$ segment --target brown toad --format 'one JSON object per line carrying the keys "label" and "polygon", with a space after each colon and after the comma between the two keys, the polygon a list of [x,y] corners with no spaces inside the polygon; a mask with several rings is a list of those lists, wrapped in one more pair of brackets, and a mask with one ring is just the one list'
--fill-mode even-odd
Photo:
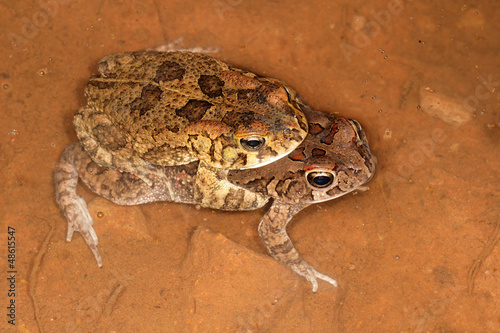
{"label": "brown toad", "polygon": [[85,91],[89,103],[75,113],[74,123],[77,134],[87,152],[97,164],[121,171],[133,173],[150,184],[148,174],[157,172],[156,166],[169,166],[182,165],[202,159],[209,166],[225,169],[243,169],[261,166],[281,158],[297,147],[307,135],[307,122],[301,109],[302,102],[292,89],[274,79],[259,77],[249,72],[232,67],[219,60],[201,53],[177,52],[138,51],[111,55],[104,58],[98,64],[99,76],[90,78]]}
{"label": "brown toad", "polygon": [[357,121],[305,109],[309,124],[309,132],[302,144],[286,157],[259,168],[243,170],[224,170],[211,167],[202,161],[179,166],[156,167],[165,177],[149,175],[152,185],[148,185],[130,173],[120,172],[100,166],[92,161],[79,142],[67,147],[60,160],[55,175],[56,194],[57,200],[68,222],[67,241],[71,240],[74,231],[80,232],[101,266],[102,260],[97,249],[97,237],[92,226],[93,222],[83,199],[76,194],[76,186],[79,178],[96,193],[118,204],[131,205],[160,201],[186,203],[224,210],[248,210],[260,208],[272,199],[273,203],[259,225],[259,233],[270,254],[279,261],[285,264],[312,283],[314,292],[318,287],[317,278],[326,281],[336,286],[336,280],[318,272],[302,259],[286,233],[286,225],[297,212],[314,203],[333,199],[355,190],[371,179],[375,169],[375,161],[370,152],[366,136]]}

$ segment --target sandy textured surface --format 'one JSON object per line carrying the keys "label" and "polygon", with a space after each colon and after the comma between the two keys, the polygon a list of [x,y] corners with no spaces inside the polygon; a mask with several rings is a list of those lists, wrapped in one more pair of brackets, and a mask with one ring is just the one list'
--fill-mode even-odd
{"label": "sandy textured surface", "polygon": [[[500,8],[498,1],[486,0],[465,3],[448,1],[319,1],[137,1],[2,1],[0,57],[0,189],[0,279],[1,331],[14,332],[452,332],[500,332],[499,160],[500,74],[499,68]],[[69,243],[65,242],[66,224],[54,200],[53,169],[64,147],[77,139],[71,123],[73,113],[85,103],[83,89],[100,58],[111,53],[143,49],[183,39],[181,47],[219,47],[218,57],[232,65],[286,81],[315,109],[357,119],[366,129],[373,153],[378,157],[378,170],[367,191],[309,207],[295,217],[287,231],[305,260],[340,283],[338,289],[320,281],[318,293],[312,293],[310,284],[267,256],[256,229],[267,207],[256,211],[228,213],[169,203],[119,208],[82,187],[78,190],[90,204],[105,266],[99,269],[79,234]],[[8,266],[8,229],[15,232],[15,266]],[[8,323],[9,303],[15,301],[15,326]],[[15,275],[15,296],[9,297],[10,275]]]}

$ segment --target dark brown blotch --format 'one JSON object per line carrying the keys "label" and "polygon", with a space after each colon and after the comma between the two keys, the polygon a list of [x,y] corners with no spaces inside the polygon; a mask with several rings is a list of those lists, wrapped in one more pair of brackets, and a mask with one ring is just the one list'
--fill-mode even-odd
{"label": "dark brown blotch", "polygon": [[289,184],[288,188],[286,192],[287,197],[294,200],[294,199],[301,198],[305,195],[307,194],[307,189],[305,184],[301,181],[296,180],[292,180]]}
{"label": "dark brown blotch", "polygon": [[251,126],[251,122],[255,120],[257,117],[254,111],[248,111],[246,112],[227,112],[223,119],[222,118],[222,122],[228,125],[233,127],[237,127],[238,125],[242,125],[247,128]]}
{"label": "dark brown blotch", "polygon": [[133,111],[139,111],[139,116],[143,116],[148,111],[154,108],[158,103],[161,99],[162,92],[160,88],[157,86],[149,84],[142,89],[141,96],[130,103],[130,109]]}
{"label": "dark brown blotch", "polygon": [[325,144],[330,145],[333,143],[333,135],[330,134],[326,136],[321,139],[321,143]]}
{"label": "dark brown blotch", "polygon": [[237,91],[238,100],[243,101],[246,103],[254,103],[262,105],[264,105],[268,104],[268,97],[270,93],[269,88],[268,90],[266,86],[261,86],[257,89],[241,89]]}
{"label": "dark brown blotch", "polygon": [[184,107],[180,108],[175,111],[179,117],[183,117],[187,119],[192,122],[199,121],[204,115],[213,105],[207,101],[193,100],[189,100]]}
{"label": "dark brown blotch", "polygon": [[255,91],[256,90],[250,89],[240,89],[242,90],[238,90],[237,93],[238,100],[247,100],[251,98],[254,95]]}
{"label": "dark brown blotch", "polygon": [[328,145],[332,144],[334,140],[334,136],[338,131],[338,129],[336,125],[332,125],[330,132],[330,133],[321,139],[321,143],[328,144]]}
{"label": "dark brown blotch", "polygon": [[321,125],[317,124],[314,124],[310,123],[309,126],[309,134],[314,135],[321,133],[324,129]]}
{"label": "dark brown blotch", "polygon": [[253,95],[255,96],[255,100],[258,104],[265,105],[263,104],[268,104],[268,97],[270,93],[273,90],[266,89],[269,87],[263,86],[260,89],[259,87],[257,94]]}
{"label": "dark brown blotch", "polygon": [[244,196],[245,192],[241,189],[236,189],[230,188],[228,193],[224,199],[224,204],[222,208],[229,209],[234,209],[234,208],[239,206],[244,200]]}
{"label": "dark brown blotch", "polygon": [[298,148],[291,152],[288,156],[291,160],[296,161],[302,161],[305,159],[304,148],[302,147],[303,148]]}
{"label": "dark brown blotch", "polygon": [[202,92],[209,97],[214,98],[222,96],[222,87],[224,86],[224,82],[222,80],[215,76],[211,75],[201,75],[199,79],[198,78],[198,83]]}
{"label": "dark brown blotch", "polygon": [[315,157],[320,157],[325,156],[326,152],[325,150],[317,148],[314,148],[312,151],[312,156]]}
{"label": "dark brown blotch", "polygon": [[[284,242],[285,243],[280,243],[268,246],[268,249],[270,253],[275,255],[280,254],[285,254],[289,253],[294,250],[294,248],[292,243],[289,239]],[[284,263],[289,265],[290,264],[294,263],[297,259],[293,257],[291,258],[284,258]]]}
{"label": "dark brown blotch", "polygon": [[141,99],[145,99],[151,101],[158,102],[161,98],[162,91],[161,90],[158,86],[149,84],[145,86],[142,90],[141,95]]}
{"label": "dark brown blotch", "polygon": [[172,81],[176,79],[181,81],[185,73],[185,69],[179,64],[175,62],[170,61],[166,61],[160,65],[157,70],[155,79],[153,80],[156,82],[163,82]]}

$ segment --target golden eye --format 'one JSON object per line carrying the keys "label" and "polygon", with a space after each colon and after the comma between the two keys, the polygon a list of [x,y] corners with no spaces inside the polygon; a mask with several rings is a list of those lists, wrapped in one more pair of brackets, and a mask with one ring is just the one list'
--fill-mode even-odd
{"label": "golden eye", "polygon": [[244,150],[245,150],[249,152],[257,152],[259,151],[265,146],[266,142],[265,138],[258,136],[251,136],[240,139],[240,144]]}
{"label": "golden eye", "polygon": [[315,187],[316,188],[324,188],[330,186],[335,180],[335,174],[332,172],[327,172],[321,171],[323,172],[311,172],[307,174],[307,180],[311,186]]}

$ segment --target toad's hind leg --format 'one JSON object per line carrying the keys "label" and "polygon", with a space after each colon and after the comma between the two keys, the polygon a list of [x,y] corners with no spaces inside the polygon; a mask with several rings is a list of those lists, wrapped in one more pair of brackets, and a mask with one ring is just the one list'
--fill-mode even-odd
{"label": "toad's hind leg", "polygon": [[337,287],[337,282],[333,279],[325,275],[318,272],[311,266],[301,258],[298,252],[294,247],[286,232],[286,226],[293,216],[295,214],[307,205],[298,207],[283,203],[275,200],[273,204],[262,220],[259,226],[259,233],[264,242],[266,247],[271,255],[277,260],[289,266],[292,270],[312,283],[313,292],[317,292],[318,286],[317,279],[323,280]]}
{"label": "toad's hind leg", "polygon": [[138,153],[127,147],[127,143],[131,140],[126,137],[126,135],[115,126],[104,113],[90,106],[80,108],[75,114],[73,121],[76,132],[86,152],[89,154],[93,161],[102,166],[123,172],[127,172],[135,175],[148,184],[153,185],[148,175],[153,175],[162,178],[163,174],[156,169],[150,162],[140,157]]}
{"label": "toad's hind leg", "polygon": [[83,198],[77,195],[76,191],[76,187],[78,180],[78,168],[79,158],[85,153],[81,148],[80,143],[75,143],[68,146],[65,150],[58,164],[54,175],[56,199],[60,207],[66,218],[68,224],[67,235],[67,242],[71,241],[74,231],[78,231],[82,236],[94,255],[100,268],[102,265],[102,259],[97,248],[98,240],[97,236],[92,226],[93,221],[88,211],[86,203]]}

